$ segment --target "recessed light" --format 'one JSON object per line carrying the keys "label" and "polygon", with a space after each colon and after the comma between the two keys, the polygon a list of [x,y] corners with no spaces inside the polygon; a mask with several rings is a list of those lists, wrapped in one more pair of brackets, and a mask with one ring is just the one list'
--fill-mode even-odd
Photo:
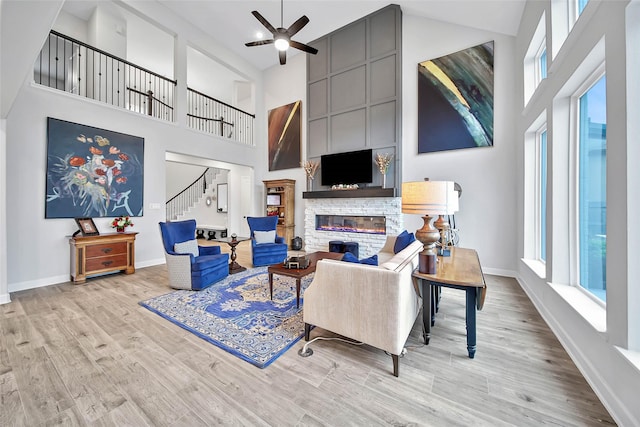
{"label": "recessed light", "polygon": [[258,31],[257,33],[256,31],[256,38],[260,40],[261,39],[265,36],[264,35],[262,32]]}

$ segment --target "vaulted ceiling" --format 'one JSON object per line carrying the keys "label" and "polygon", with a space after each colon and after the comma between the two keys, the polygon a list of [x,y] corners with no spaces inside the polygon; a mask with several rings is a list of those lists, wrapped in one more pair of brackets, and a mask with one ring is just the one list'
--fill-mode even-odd
{"label": "vaulted ceiling", "polygon": [[[270,35],[250,11],[257,10],[275,27],[281,26],[281,0],[156,0],[176,14],[219,41],[221,45],[234,52],[259,69],[265,69],[279,62],[273,45],[250,47],[245,47],[245,43],[256,39],[256,32],[264,32],[268,38]],[[509,35],[516,35],[524,6],[525,0],[400,0],[392,3],[400,5],[405,15],[417,16]],[[283,0],[282,27],[287,28],[301,16],[306,15],[311,21],[293,38],[302,43],[308,43],[381,8],[389,4],[389,1],[373,0]],[[67,6],[76,8],[75,14],[88,13],[97,2],[96,0],[87,0],[80,2],[67,2]],[[298,50],[292,49],[289,55],[297,54]]]}

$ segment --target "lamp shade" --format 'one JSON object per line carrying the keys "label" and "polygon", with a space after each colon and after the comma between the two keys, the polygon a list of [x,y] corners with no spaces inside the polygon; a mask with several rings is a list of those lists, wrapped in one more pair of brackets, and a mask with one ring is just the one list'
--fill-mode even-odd
{"label": "lamp shade", "polygon": [[444,215],[451,214],[457,210],[457,192],[454,191],[454,182],[450,181],[418,181],[416,182],[404,182],[402,185],[402,212],[407,214],[430,215]]}

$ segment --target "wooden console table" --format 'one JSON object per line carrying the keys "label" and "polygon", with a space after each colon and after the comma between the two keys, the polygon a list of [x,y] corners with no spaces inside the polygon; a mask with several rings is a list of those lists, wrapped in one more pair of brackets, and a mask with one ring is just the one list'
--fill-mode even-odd
{"label": "wooden console table", "polygon": [[487,288],[476,251],[471,249],[452,247],[450,256],[446,257],[438,256],[437,270],[435,274],[427,274],[421,273],[416,269],[413,273],[413,277],[417,279],[421,286],[421,292],[423,299],[423,320],[425,344],[429,344],[433,315],[439,296],[439,287],[442,286],[466,291],[466,313],[467,347],[469,358],[474,358],[476,351],[476,309],[481,310],[483,306]]}
{"label": "wooden console table", "polygon": [[135,272],[135,240],[136,232],[128,233],[110,233],[94,236],[75,236],[69,238],[71,257],[71,281],[75,283],[82,283],[86,281],[87,276],[109,272],[122,271],[126,274],[131,274]]}

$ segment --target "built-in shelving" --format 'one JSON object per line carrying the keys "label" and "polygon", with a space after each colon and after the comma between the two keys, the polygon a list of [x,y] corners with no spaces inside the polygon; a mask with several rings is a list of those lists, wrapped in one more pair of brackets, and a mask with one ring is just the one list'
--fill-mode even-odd
{"label": "built-in shelving", "polygon": [[[272,180],[264,181],[266,197],[266,214],[270,216],[278,216],[277,234],[285,239],[286,245],[290,245],[294,236],[295,228],[295,180],[287,179],[282,179],[278,180]],[[277,203],[271,203],[269,196],[277,196]]]}

